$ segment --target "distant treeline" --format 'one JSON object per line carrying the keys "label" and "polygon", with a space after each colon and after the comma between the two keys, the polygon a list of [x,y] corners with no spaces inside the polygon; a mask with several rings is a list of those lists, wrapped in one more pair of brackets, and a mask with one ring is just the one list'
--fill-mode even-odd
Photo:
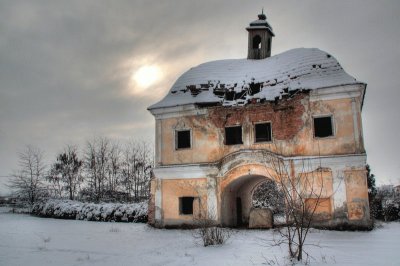
{"label": "distant treeline", "polygon": [[138,202],[149,198],[151,173],[153,165],[153,150],[152,145],[144,141],[131,141],[121,144],[121,142],[102,137],[98,137],[87,141],[84,147],[79,147],[67,144],[50,165],[45,164],[43,150],[32,146],[26,146],[24,150],[18,154],[19,160],[18,169],[12,176],[9,185],[14,197],[31,205],[39,200],[50,198],[66,199],[96,202]]}

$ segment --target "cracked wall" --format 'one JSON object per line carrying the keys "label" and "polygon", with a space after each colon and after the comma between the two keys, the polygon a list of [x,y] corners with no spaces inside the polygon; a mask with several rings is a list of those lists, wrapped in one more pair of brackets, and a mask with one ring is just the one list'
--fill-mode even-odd
{"label": "cracked wall", "polygon": [[[231,213],[225,213],[235,197],[240,194],[243,199],[250,188],[249,184],[241,184],[242,188],[231,186],[235,179],[245,175],[271,177],[264,173],[257,173],[260,154],[256,151],[268,151],[287,157],[316,156],[328,156],[326,167],[321,173],[321,180],[316,180],[324,185],[323,202],[317,211],[319,217],[328,228],[343,224],[353,224],[364,226],[369,222],[369,211],[365,172],[362,165],[356,164],[354,168],[348,166],[340,156],[364,155],[365,151],[363,146],[361,116],[361,99],[357,97],[327,98],[323,100],[313,97],[307,92],[300,92],[273,102],[253,103],[238,107],[210,106],[197,107],[189,116],[183,108],[178,115],[159,118],[156,123],[156,133],[159,149],[157,153],[157,167],[174,167],[178,169],[183,165],[194,165],[199,164],[217,168],[220,174],[206,175],[192,179],[186,175],[184,180],[171,176],[158,182],[159,189],[151,194],[159,195],[151,200],[159,209],[158,216],[164,225],[180,225],[193,222],[193,216],[184,216],[179,213],[179,197],[192,196],[202,198],[204,212],[218,213],[216,220],[228,224],[234,224],[235,215]],[[315,138],[313,128],[313,116],[332,115],[334,136],[323,138]],[[260,122],[272,122],[272,142],[255,143],[254,124]],[[224,127],[241,124],[243,144],[233,145],[225,145],[224,136]],[[175,131],[184,129],[191,130],[192,143],[190,148],[175,150]],[[249,206],[245,201],[243,211],[246,222]],[[213,179],[214,188],[200,189],[208,184]],[[233,175],[239,168],[245,172]],[[315,202],[310,198],[308,203],[311,207]],[[234,192],[227,194],[226,188],[230,188]],[[337,157],[341,164],[334,163]],[[157,221],[157,208],[155,208],[155,216]],[[227,221],[222,220],[225,214]],[[210,206],[215,209],[210,212]],[[343,177],[339,176],[343,172]]]}
{"label": "cracked wall", "polygon": [[[167,118],[159,121],[160,126],[156,135],[161,137],[162,147],[160,151],[159,165],[215,162],[231,153],[243,149],[264,149],[287,156],[337,155],[346,154],[365,153],[361,134],[355,137],[355,128],[361,128],[361,121],[359,108],[353,112],[354,108],[351,98],[319,101],[311,101],[308,92],[302,92],[291,97],[274,102],[257,103],[239,107],[207,107],[205,114]],[[313,117],[319,115],[332,115],[333,119],[334,136],[325,138],[315,138],[313,130]],[[272,122],[272,142],[266,142],[254,143],[254,125],[258,122]],[[235,145],[224,145],[224,127],[241,124],[243,144]],[[190,129],[192,133],[192,148],[175,150],[175,130]]]}

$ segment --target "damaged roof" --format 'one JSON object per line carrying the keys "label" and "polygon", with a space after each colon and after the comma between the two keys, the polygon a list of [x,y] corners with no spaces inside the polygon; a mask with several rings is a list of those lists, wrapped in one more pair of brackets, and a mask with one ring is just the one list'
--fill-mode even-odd
{"label": "damaged roof", "polygon": [[179,77],[168,93],[162,100],[147,109],[153,109],[178,106],[189,104],[235,106],[240,106],[252,102],[273,101],[293,92],[297,91],[352,84],[363,84],[345,72],[336,59],[329,54],[316,48],[296,48],[268,58],[259,60],[237,59],[220,60],[208,62],[192,68]]}

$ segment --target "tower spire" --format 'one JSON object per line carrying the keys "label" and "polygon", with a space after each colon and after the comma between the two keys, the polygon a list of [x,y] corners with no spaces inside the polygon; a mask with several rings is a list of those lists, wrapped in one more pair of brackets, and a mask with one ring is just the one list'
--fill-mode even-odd
{"label": "tower spire", "polygon": [[247,59],[262,59],[267,58],[271,56],[271,49],[272,37],[275,36],[273,32],[272,28],[267,21],[267,17],[264,13],[264,8],[262,8],[262,13],[258,15],[258,19],[250,23],[249,27],[245,28],[248,32],[248,54]]}
{"label": "tower spire", "polygon": [[266,15],[265,15],[262,7],[262,13],[258,15],[259,20],[266,20]]}

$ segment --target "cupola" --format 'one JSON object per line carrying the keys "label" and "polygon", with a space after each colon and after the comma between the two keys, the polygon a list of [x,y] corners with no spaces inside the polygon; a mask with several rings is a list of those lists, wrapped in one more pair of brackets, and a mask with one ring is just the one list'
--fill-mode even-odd
{"label": "cupola", "polygon": [[272,38],[275,36],[273,32],[272,28],[267,21],[266,16],[262,10],[262,13],[258,15],[258,19],[250,23],[249,27],[245,28],[248,32],[248,54],[247,59],[262,59],[267,58],[271,56],[271,52]]}

